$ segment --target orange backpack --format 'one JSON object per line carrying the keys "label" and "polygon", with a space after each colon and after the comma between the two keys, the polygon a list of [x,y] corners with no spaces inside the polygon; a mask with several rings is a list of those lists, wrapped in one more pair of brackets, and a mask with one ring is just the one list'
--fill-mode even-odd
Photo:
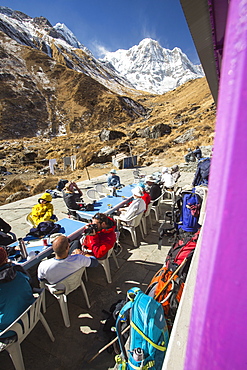
{"label": "orange backpack", "polygon": [[173,325],[177,310],[182,294],[184,286],[184,280],[175,273],[169,270],[165,267],[162,267],[154,276],[149,285],[147,289],[146,293],[152,297],[157,301],[162,304],[164,311],[165,317],[169,331],[171,330]]}

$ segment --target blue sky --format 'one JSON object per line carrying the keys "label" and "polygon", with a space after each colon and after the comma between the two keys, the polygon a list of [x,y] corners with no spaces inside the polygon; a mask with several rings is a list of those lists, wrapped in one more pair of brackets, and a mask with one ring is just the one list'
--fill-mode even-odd
{"label": "blue sky", "polygon": [[102,52],[107,51],[115,51],[118,49],[128,49],[133,46],[138,44],[143,38],[150,37],[158,41],[162,47],[170,49],[177,47],[181,48],[193,63],[199,64],[200,62],[183,13],[179,0],[42,0],[38,1],[32,0],[2,0],[1,6],[6,6],[12,9],[21,11],[32,17],[45,16],[53,26],[59,22],[65,24],[75,35],[80,42],[92,51],[96,57],[103,57]]}

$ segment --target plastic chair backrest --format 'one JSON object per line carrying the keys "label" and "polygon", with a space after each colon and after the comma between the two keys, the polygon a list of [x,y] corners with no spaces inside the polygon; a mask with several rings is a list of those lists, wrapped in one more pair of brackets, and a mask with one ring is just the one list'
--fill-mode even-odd
{"label": "plastic chair backrest", "polygon": [[67,295],[78,288],[81,284],[82,273],[83,274],[85,270],[85,267],[82,267],[82,268],[69,275],[55,284],[44,283],[52,294],[63,294]]}
{"label": "plastic chair backrest", "polygon": [[1,336],[9,331],[13,331],[17,334],[18,340],[16,340],[20,343],[23,341],[32,330],[40,319],[40,311],[41,305],[45,292],[43,289],[41,293],[39,296],[34,302],[34,303],[25,310],[12,324],[0,333],[0,338],[2,337]]}
{"label": "plastic chair backrest", "polygon": [[92,200],[98,200],[99,198],[99,193],[94,189],[89,189],[86,194],[89,199]]}
{"label": "plastic chair backrest", "polygon": [[26,217],[26,221],[28,225],[33,226],[31,227],[35,226],[35,224],[31,216],[31,211]]}
{"label": "plastic chair backrest", "polygon": [[95,190],[99,193],[105,193],[106,194],[107,193],[107,189],[106,189],[105,185],[101,184],[96,184],[95,186]]}
{"label": "plastic chair backrest", "polygon": [[133,227],[135,227],[139,226],[140,223],[143,215],[144,211],[141,212],[135,216],[134,220]]}
{"label": "plastic chair backrest", "polygon": [[147,209],[144,215],[146,217],[148,217],[150,213],[152,205],[153,202],[151,201],[148,205]]}

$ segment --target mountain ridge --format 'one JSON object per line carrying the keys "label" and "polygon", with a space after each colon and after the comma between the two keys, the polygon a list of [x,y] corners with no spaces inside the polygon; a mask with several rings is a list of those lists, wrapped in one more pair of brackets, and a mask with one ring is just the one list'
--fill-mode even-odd
{"label": "mountain ridge", "polygon": [[133,84],[136,89],[158,94],[162,94],[168,91],[172,90],[191,79],[203,77],[204,75],[201,65],[195,65],[189,61],[188,57],[182,52],[180,48],[176,47],[172,50],[162,48],[158,42],[150,38],[145,38],[137,45],[135,45],[128,50],[120,49],[114,52],[108,52],[104,58],[99,60],[105,62],[109,67],[111,64],[118,73]]}

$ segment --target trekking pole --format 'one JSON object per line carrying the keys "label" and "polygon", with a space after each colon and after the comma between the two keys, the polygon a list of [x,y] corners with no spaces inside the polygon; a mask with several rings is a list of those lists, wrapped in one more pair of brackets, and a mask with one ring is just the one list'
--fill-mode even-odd
{"label": "trekking pole", "polygon": [[[117,335],[113,340],[99,350],[88,362],[88,363],[92,362],[95,358],[97,358],[100,353],[101,353],[115,342],[119,339],[118,338]],[[124,329],[121,333],[121,335],[122,335],[130,329],[130,325]]]}
{"label": "trekking pole", "polygon": [[154,297],[155,300],[157,300],[157,299],[162,292],[168,285],[177,273],[186,262],[187,260],[187,259],[186,257],[183,261],[173,273],[170,278],[169,278],[160,292],[155,296]]}

